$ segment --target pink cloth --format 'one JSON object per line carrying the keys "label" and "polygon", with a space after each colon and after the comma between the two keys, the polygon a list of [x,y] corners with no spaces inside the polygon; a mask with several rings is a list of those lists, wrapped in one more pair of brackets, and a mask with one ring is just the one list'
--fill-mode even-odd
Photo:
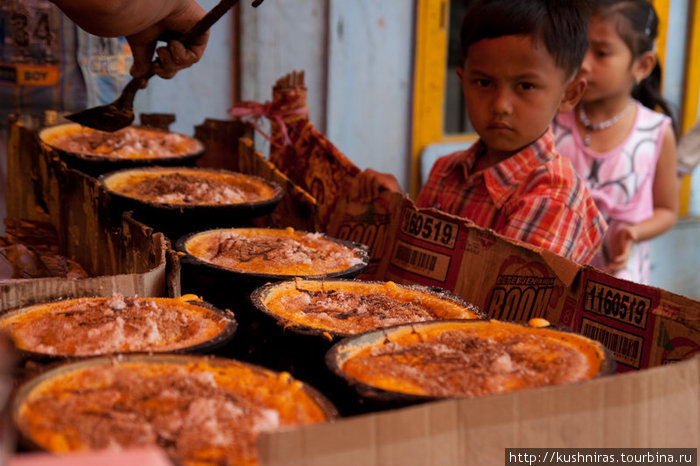
{"label": "pink cloth", "polygon": [[[640,222],[649,218],[653,213],[653,185],[657,163],[663,138],[667,127],[671,122],[669,117],[649,109],[636,101],[637,111],[636,120],[632,130],[619,146],[605,153],[597,153],[586,147],[578,130],[573,112],[558,115],[553,125],[556,141],[556,148],[562,155],[570,159],[575,169],[585,180],[595,202],[609,225],[608,233],[601,252],[592,260],[592,265],[601,268],[609,263],[608,241],[617,230],[626,224]],[[615,275],[619,277],[648,285],[649,273],[648,242],[640,242],[634,246],[625,269]]]}

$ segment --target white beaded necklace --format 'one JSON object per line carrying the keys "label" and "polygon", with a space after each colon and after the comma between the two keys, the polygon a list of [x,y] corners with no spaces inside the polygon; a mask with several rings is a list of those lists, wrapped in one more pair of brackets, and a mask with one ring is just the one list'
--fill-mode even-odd
{"label": "white beaded necklace", "polygon": [[[584,110],[583,105],[579,105],[578,109],[579,109],[578,115],[581,122],[589,132],[593,132],[606,129],[617,123],[620,119],[632,106],[631,102],[618,114],[607,120],[597,123],[592,123],[588,118]],[[586,133],[583,138],[583,142],[585,146],[589,146],[591,141],[590,138],[590,134]]]}

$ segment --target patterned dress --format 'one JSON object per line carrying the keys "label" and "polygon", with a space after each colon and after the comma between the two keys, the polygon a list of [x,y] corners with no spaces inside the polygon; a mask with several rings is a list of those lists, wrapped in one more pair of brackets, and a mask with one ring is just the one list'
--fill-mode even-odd
{"label": "patterned dress", "polygon": [[[578,130],[573,112],[558,115],[553,125],[557,150],[564,156],[570,159],[575,168],[585,181],[598,207],[608,223],[609,227],[603,247],[591,264],[599,268],[605,267],[610,261],[610,240],[617,231],[626,224],[635,224],[650,218],[653,213],[653,186],[658,158],[666,129],[671,122],[669,117],[646,108],[638,102],[634,102],[637,108],[636,119],[632,130],[624,141],[617,147],[605,153],[597,153],[586,147]],[[632,249],[625,269],[615,274],[617,277],[645,284],[649,283],[649,246],[647,240],[635,244]]]}

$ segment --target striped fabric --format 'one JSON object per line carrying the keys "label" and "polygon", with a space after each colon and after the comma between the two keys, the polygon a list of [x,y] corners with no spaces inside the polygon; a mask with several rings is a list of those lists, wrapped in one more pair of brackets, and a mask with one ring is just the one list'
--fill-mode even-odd
{"label": "striped fabric", "polygon": [[579,263],[588,263],[600,247],[607,226],[582,181],[575,173],[570,163],[555,151],[553,134],[549,129],[543,136],[525,149],[502,162],[485,170],[475,173],[469,173],[484,148],[480,142],[468,149],[442,157],[436,161],[429,176],[416,201],[418,207],[433,207],[469,219],[480,227],[492,229],[502,235],[545,248]]}

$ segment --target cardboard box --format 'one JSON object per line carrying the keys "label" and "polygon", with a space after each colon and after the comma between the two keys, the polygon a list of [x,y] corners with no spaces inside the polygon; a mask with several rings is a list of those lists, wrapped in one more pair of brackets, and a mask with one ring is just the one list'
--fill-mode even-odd
{"label": "cardboard box", "polygon": [[[615,355],[619,372],[656,366],[688,358],[700,352],[700,302],[664,290],[619,279],[587,266],[582,266],[549,251],[501,236],[490,230],[479,228],[468,221],[433,209],[418,209],[409,199],[405,199],[395,218],[387,222],[383,240],[381,260],[370,278],[445,288],[478,306],[492,318],[511,321],[527,321],[532,318],[541,317],[604,343]],[[329,234],[343,238],[345,233],[359,228],[355,214],[345,211],[345,222],[337,220]],[[364,224],[364,230],[379,230],[380,225]]]}
{"label": "cardboard box", "polygon": [[68,168],[53,155],[38,145],[36,131],[41,125],[37,120],[22,116],[11,124],[8,155],[9,178],[7,195],[8,215],[14,218],[48,221],[53,225],[58,235],[61,253],[79,262],[90,273],[91,279],[44,278],[17,280],[0,284],[0,312],[40,302],[67,297],[112,295],[115,291],[126,295],[161,296],[178,294],[177,266],[177,262],[167,261],[169,244],[166,238],[126,215],[116,219],[111,218],[105,206],[109,201],[97,180]]}

